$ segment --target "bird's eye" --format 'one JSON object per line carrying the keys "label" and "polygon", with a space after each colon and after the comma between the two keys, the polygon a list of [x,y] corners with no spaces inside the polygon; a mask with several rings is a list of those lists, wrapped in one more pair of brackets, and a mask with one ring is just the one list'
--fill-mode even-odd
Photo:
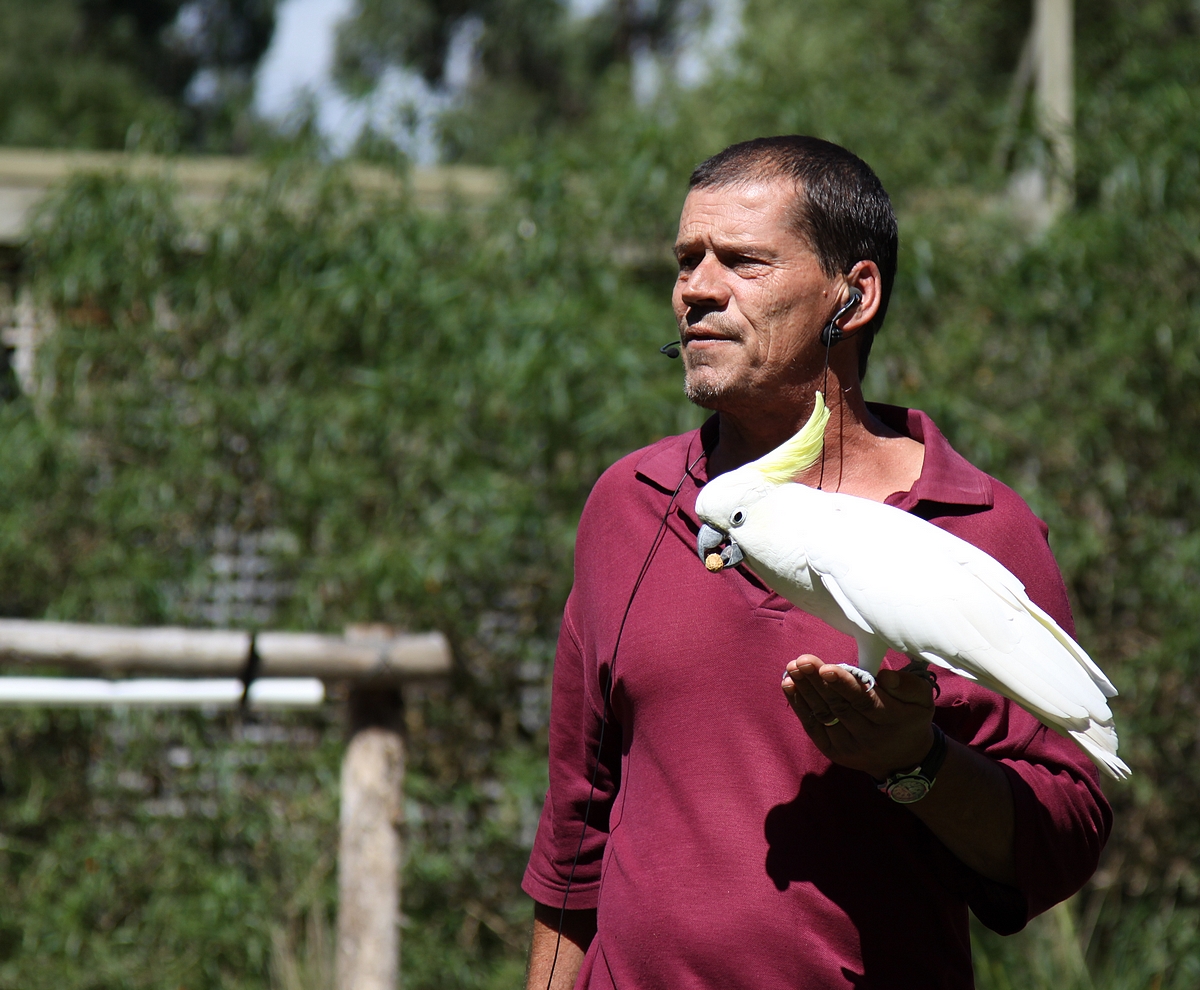
{"label": "bird's eye", "polygon": [[738,509],[730,516],[732,525],[740,525],[744,520],[745,516],[742,510]]}

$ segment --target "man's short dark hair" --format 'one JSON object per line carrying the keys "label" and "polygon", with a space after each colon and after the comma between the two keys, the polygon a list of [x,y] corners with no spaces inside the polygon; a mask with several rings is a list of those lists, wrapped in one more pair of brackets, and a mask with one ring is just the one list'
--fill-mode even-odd
{"label": "man's short dark hair", "polygon": [[699,165],[691,175],[688,188],[715,188],[791,178],[798,188],[791,221],[815,253],[825,275],[848,274],[857,262],[868,260],[877,263],[881,274],[881,300],[878,312],[870,324],[859,331],[859,374],[864,377],[873,340],[885,317],[895,277],[899,229],[890,199],[873,170],[854,154],[833,143],[809,136],[790,135],[755,139],[730,146]]}

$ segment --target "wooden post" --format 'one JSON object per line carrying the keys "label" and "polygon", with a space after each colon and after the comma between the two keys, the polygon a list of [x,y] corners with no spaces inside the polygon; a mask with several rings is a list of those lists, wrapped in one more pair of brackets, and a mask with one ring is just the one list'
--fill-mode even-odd
{"label": "wooden post", "polygon": [[1034,51],[1036,108],[1039,131],[1049,147],[1050,157],[1047,192],[1051,205],[1056,211],[1069,204],[1073,196],[1074,160],[1073,140],[1074,122],[1073,59],[1073,0],[1035,0],[1034,15]]}
{"label": "wooden post", "polygon": [[399,939],[401,840],[399,831],[403,810],[404,742],[400,731],[402,708],[399,688],[360,686],[351,691],[351,724],[354,731],[342,764],[341,791],[336,970],[336,990],[396,990],[399,974]]}

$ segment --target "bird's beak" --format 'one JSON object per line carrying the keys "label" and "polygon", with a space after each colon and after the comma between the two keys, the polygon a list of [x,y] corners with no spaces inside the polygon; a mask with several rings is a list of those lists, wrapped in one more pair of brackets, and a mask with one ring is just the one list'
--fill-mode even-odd
{"label": "bird's beak", "polygon": [[739,545],[734,541],[732,537],[729,537],[729,544],[721,554],[722,561],[726,567],[733,567],[741,563],[744,557]]}
{"label": "bird's beak", "polygon": [[[712,571],[735,566],[743,560],[743,554],[736,541],[704,523],[698,534],[697,546],[699,556]],[[716,562],[710,560],[717,548],[727,541],[728,545],[719,555],[720,566],[715,566]]]}
{"label": "bird's beak", "polygon": [[730,536],[730,544],[721,551],[721,560],[724,560],[726,568],[734,568],[743,561],[742,547],[738,546],[737,541]]}
{"label": "bird's beak", "polygon": [[703,524],[698,535],[698,554],[702,561],[724,542],[725,538],[723,534],[706,524]]}

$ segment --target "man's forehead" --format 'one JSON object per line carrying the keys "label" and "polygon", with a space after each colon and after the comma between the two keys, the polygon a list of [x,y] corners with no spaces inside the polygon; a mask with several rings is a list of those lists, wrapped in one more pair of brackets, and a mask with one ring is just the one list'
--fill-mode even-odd
{"label": "man's forehead", "polygon": [[680,218],[679,241],[712,235],[734,240],[748,239],[785,234],[796,236],[791,220],[798,189],[793,181],[782,178],[691,189],[685,200]]}

